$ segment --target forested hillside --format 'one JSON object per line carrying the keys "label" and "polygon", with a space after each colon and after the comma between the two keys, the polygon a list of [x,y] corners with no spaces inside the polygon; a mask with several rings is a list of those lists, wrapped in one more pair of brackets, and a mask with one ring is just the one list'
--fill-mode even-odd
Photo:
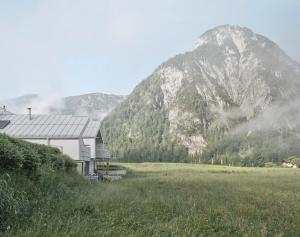
{"label": "forested hillside", "polygon": [[123,161],[181,161],[232,164],[260,166],[268,162],[280,163],[282,159],[300,155],[299,147],[300,139],[299,129],[300,73],[300,66],[288,56],[275,43],[263,36],[255,33],[249,29],[237,26],[226,25],[217,27],[204,33],[200,38],[195,49],[187,53],[178,55],[161,64],[149,77],[136,87],[132,94],[105,119],[102,124],[103,134],[113,152],[114,156]]}

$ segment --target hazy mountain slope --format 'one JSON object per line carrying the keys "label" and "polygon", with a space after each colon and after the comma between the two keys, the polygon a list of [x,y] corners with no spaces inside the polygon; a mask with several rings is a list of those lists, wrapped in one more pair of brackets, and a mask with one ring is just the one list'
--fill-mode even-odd
{"label": "hazy mountain slope", "polygon": [[77,96],[68,97],[64,98],[63,104],[64,104],[63,108],[57,111],[61,113],[66,114],[83,115],[87,115],[95,119],[102,119],[119,104],[127,97],[125,96],[111,95],[100,93],[96,93],[92,94],[89,94]]}
{"label": "hazy mountain slope", "polygon": [[[253,127],[250,122],[258,121],[262,124],[267,122],[271,130],[286,126],[297,127],[298,123],[291,115],[283,124],[280,118],[271,117],[269,122],[267,114],[280,114],[273,111],[284,111],[291,101],[297,101],[300,90],[300,66],[288,57],[275,43],[260,35],[256,34],[247,28],[226,25],[212,29],[201,36],[196,47],[193,51],[178,55],[159,66],[149,77],[138,86],[122,105],[117,107],[103,122],[102,127],[104,134],[116,156],[126,159],[143,160],[157,160],[161,159],[172,160],[181,159],[173,156],[180,150],[180,156],[201,154],[222,139],[225,133],[230,134],[241,129],[246,133],[251,132]],[[291,111],[291,107],[285,114]]]}
{"label": "hazy mountain slope", "polygon": [[1,107],[4,105],[6,106],[9,111],[16,113],[26,113],[27,111],[27,109],[31,103],[33,101],[37,100],[38,96],[39,95],[33,94],[29,94],[27,95],[26,95],[10,99],[2,101],[0,101]]}
{"label": "hazy mountain slope", "polygon": [[9,100],[1,102],[0,103],[7,106],[8,110],[17,113],[27,113],[26,108],[31,107],[33,112],[38,114],[45,113],[57,113],[62,114],[83,115],[87,115],[94,119],[98,119],[101,120],[105,116],[120,103],[126,98],[126,96],[112,95],[105,94],[101,93],[93,93],[91,94],[81,95],[62,98],[58,96],[40,96],[35,94],[31,95],[27,95],[19,97]]}

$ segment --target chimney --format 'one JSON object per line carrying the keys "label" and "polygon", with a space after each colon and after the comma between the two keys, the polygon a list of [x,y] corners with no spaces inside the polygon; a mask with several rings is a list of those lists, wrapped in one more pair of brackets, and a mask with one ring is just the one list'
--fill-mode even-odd
{"label": "chimney", "polygon": [[6,112],[6,107],[7,106],[3,105],[3,112]]}
{"label": "chimney", "polygon": [[29,120],[32,120],[32,116],[31,112],[32,108],[27,108],[28,110]]}

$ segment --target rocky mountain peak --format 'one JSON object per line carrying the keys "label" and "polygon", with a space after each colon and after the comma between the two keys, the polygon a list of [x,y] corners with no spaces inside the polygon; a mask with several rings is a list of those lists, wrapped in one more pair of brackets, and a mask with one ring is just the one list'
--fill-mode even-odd
{"label": "rocky mountain peak", "polygon": [[[275,118],[275,114],[284,114],[277,111],[288,111],[277,106],[286,106],[291,100],[300,100],[300,80],[299,65],[284,53],[275,43],[263,36],[255,33],[250,29],[238,26],[225,25],[219,26],[204,33],[200,38],[196,47],[193,51],[177,55],[159,66],[147,79],[140,84],[118,109],[114,110],[104,121],[103,129],[108,141],[112,143],[111,147],[129,154],[132,150],[145,149],[149,143],[155,145],[157,150],[161,149],[163,153],[167,150],[173,151],[177,147],[185,147],[190,155],[202,154],[204,150],[214,142],[222,137],[225,132],[230,131],[263,116],[261,124],[270,124],[270,117],[266,114],[272,114],[272,120],[282,121],[281,117]],[[290,124],[293,118],[289,118],[283,125]],[[277,130],[280,123],[275,122]],[[128,139],[130,143],[124,143]]]}
{"label": "rocky mountain peak", "polygon": [[274,43],[262,36],[253,32],[251,29],[234,25],[223,25],[214,28],[204,33],[197,41],[196,48],[209,44],[214,45],[221,46],[233,44],[239,52],[241,54],[246,50],[248,45],[252,45],[254,44],[262,48],[266,47],[268,45],[274,45]]}

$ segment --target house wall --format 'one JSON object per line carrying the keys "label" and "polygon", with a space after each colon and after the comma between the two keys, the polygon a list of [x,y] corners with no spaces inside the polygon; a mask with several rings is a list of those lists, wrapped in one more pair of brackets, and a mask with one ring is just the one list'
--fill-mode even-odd
{"label": "house wall", "polygon": [[[39,144],[48,145],[58,148],[63,153],[69,156],[73,159],[77,161],[77,171],[81,174],[85,175],[94,173],[95,168],[94,161],[95,157],[96,159],[96,139],[94,138],[89,138],[81,140],[77,139],[23,139],[26,141],[33,143]],[[86,159],[86,162],[80,162],[81,159],[82,161],[81,153],[82,145],[86,145],[90,147],[91,155],[90,159]],[[89,164],[85,163],[89,161]],[[101,144],[97,144],[100,145],[101,147]],[[89,171],[86,170],[89,169]]]}
{"label": "house wall", "polygon": [[[77,172],[82,175],[86,175],[91,172],[87,172],[87,166],[86,162],[80,161],[80,140],[76,139],[23,139],[26,141],[37,144],[49,145],[57,148],[63,153],[69,156],[74,160],[77,161]],[[89,168],[90,170],[94,168],[92,166],[90,169],[90,165]]]}
{"label": "house wall", "polygon": [[92,139],[83,139],[85,145],[89,145],[91,150],[91,158],[95,158],[96,156],[96,139],[90,138]]}
{"label": "house wall", "polygon": [[80,160],[79,140],[77,139],[25,139],[25,141],[32,142],[32,143],[48,145],[55,147],[56,147],[61,150],[61,152],[71,157],[72,159],[76,160]]}
{"label": "house wall", "polygon": [[22,140],[37,144],[48,145],[48,143],[46,139],[22,139]]}
{"label": "house wall", "polygon": [[80,144],[78,139],[69,139],[71,140],[66,139],[56,140],[58,139],[49,140],[49,145],[54,146],[60,148],[60,147],[62,148],[62,152],[70,157],[75,160],[80,160],[80,153],[79,146]]}

